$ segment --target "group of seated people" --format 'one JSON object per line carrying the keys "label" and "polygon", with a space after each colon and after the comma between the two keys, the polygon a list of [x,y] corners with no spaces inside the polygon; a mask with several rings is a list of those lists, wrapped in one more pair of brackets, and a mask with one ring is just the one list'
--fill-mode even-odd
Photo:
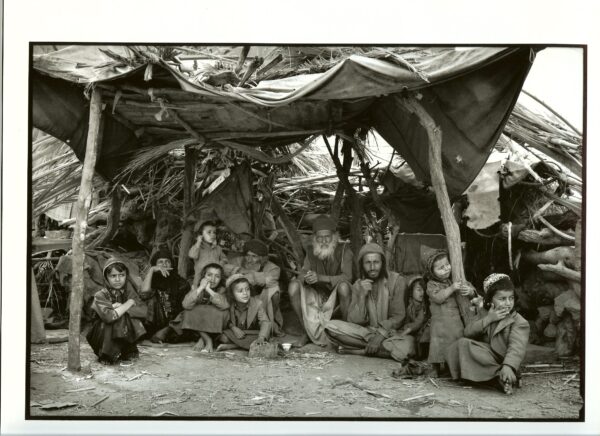
{"label": "group of seated people", "polygon": [[[303,335],[294,345],[301,347],[309,341],[321,345],[333,344],[339,353],[383,357],[405,362],[409,359],[426,359],[432,368],[429,375],[436,376],[449,372],[452,378],[495,383],[508,394],[518,382],[520,365],[524,357],[529,334],[529,324],[515,310],[515,291],[510,278],[504,274],[492,274],[483,282],[483,304],[474,320],[464,325],[457,300],[458,294],[470,299],[479,296],[469,282],[452,282],[448,252],[423,246],[421,252],[424,275],[407,276],[388,270],[385,250],[376,243],[365,243],[358,253],[358,277],[352,282],[353,254],[348,244],[340,241],[335,222],[323,214],[313,221],[312,245],[307,248],[303,266],[288,286],[289,301],[304,330]],[[136,342],[145,337],[154,342],[173,342],[196,341],[195,349],[204,353],[235,348],[249,349],[254,344],[263,344],[283,334],[283,320],[280,309],[280,268],[269,260],[268,245],[255,238],[246,242],[242,258],[230,261],[217,243],[215,223],[205,222],[189,255],[194,261],[194,278],[191,285],[177,274],[169,251],[163,249],[154,253],[139,295],[125,286],[128,271],[125,264],[115,259],[108,259],[103,271],[106,287],[96,293],[92,306],[97,315],[86,337],[101,362],[111,363],[138,356]]]}

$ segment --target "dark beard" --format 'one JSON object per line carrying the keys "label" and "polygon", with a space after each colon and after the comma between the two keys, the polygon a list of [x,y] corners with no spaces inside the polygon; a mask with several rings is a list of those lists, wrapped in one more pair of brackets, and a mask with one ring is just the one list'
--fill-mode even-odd
{"label": "dark beard", "polygon": [[152,277],[151,286],[153,289],[157,289],[168,292],[176,286],[177,282],[177,278],[178,276],[176,272],[171,271],[168,277],[163,276],[160,271],[155,271]]}

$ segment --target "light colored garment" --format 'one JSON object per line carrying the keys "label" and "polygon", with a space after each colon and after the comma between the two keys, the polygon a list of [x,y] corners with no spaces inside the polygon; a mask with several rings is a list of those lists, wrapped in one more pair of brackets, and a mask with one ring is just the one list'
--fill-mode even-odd
{"label": "light colored garment", "polygon": [[223,266],[227,261],[227,257],[220,246],[217,244],[211,245],[203,241],[195,243],[190,249],[188,254],[194,261],[194,277],[193,284],[195,288],[200,282],[201,278],[200,276],[203,268],[210,263],[215,263]]}
{"label": "light colored garment", "polygon": [[[301,306],[305,330],[312,343],[326,346],[329,342],[325,334],[325,326],[330,321],[337,302],[337,288],[342,283],[347,283],[349,287],[352,276],[352,251],[348,248],[346,243],[339,243],[330,259],[320,260],[314,256],[312,246],[308,247],[301,274],[299,274]],[[309,271],[317,272],[321,280],[313,285],[305,283],[305,274]]]}
{"label": "light colored garment", "polygon": [[415,351],[414,338],[410,335],[399,335],[397,331],[404,321],[405,316],[404,295],[407,290],[407,283],[406,278],[395,272],[389,272],[388,277],[379,279],[373,283],[373,288],[365,297],[361,299],[360,281],[356,281],[352,288],[352,298],[349,308],[348,321],[333,320],[326,323],[326,333],[332,332],[331,339],[333,340],[337,335],[343,343],[343,337],[346,336],[363,341],[365,348],[370,339],[378,333],[385,338],[381,345],[395,360],[401,361],[413,355]]}
{"label": "light colored garment", "polygon": [[302,283],[300,290],[301,302],[301,306],[305,331],[312,342],[319,345],[327,345],[329,342],[325,333],[325,328],[328,322],[330,322],[332,315],[336,305],[337,295],[337,287],[328,295]]}
{"label": "light colored garment", "polygon": [[426,291],[430,300],[431,321],[430,330],[430,343],[428,361],[430,363],[444,363],[447,349],[453,342],[462,337],[464,328],[457,302],[454,293],[444,300],[441,296],[443,290],[451,285],[451,281],[442,282],[431,280],[427,284]]}
{"label": "light colored garment", "polygon": [[[326,326],[327,332],[333,333],[331,340],[336,342],[333,335],[343,338],[345,336],[353,339],[362,341],[363,345],[361,348],[366,348],[370,339],[377,334],[378,329],[371,326],[362,326],[352,323],[339,320],[330,320]],[[415,340],[413,336],[409,335],[399,335],[394,332],[381,343],[381,347],[390,354],[394,360],[401,361],[414,355],[415,353]],[[343,342],[338,344],[343,345]]]}
{"label": "light colored garment", "polygon": [[529,335],[530,327],[528,322],[518,313],[514,312],[502,320],[491,324],[484,328],[483,321],[488,312],[483,311],[476,320],[470,323],[465,329],[465,337],[458,340],[449,346],[446,358],[451,374],[454,379],[460,378],[473,381],[487,381],[495,377],[503,364],[510,366],[514,371],[518,371],[525,356]]}

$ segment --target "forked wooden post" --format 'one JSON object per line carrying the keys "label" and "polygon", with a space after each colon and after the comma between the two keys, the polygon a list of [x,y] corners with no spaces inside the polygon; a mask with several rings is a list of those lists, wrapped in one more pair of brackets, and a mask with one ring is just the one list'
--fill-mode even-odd
{"label": "forked wooden post", "polygon": [[[436,125],[434,120],[416,98],[410,97],[401,100],[408,111],[415,114],[418,118],[420,123],[427,133],[429,145],[428,159],[431,179],[446,236],[450,261],[452,268],[452,278],[453,282],[465,281],[465,276],[462,255],[460,230],[453,213],[444,177],[442,165],[442,132],[440,127]],[[470,310],[471,306],[469,299],[456,293],[456,297],[459,307],[465,325],[474,318],[475,313]]]}
{"label": "forked wooden post", "polygon": [[194,242],[192,228],[187,222],[187,217],[194,205],[194,187],[196,172],[196,149],[191,146],[185,146],[185,153],[184,179],[183,194],[184,198],[183,217],[183,230],[180,245],[178,263],[178,274],[182,277],[186,277],[189,261],[188,252]]}
{"label": "forked wooden post", "polygon": [[101,91],[97,86],[92,93],[90,104],[89,124],[84,162],[82,172],[80,188],[76,205],[76,218],[72,244],[72,284],[70,304],[68,355],[68,369],[72,371],[79,371],[81,367],[80,362],[80,336],[81,314],[83,300],[84,282],[85,239],[86,235],[88,214],[92,198],[92,184],[97,156],[102,107],[102,98]]}

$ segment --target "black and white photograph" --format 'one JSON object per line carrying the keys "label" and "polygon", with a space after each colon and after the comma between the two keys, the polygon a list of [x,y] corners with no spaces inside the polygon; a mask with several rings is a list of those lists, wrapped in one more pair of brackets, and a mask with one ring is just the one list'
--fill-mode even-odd
{"label": "black and white photograph", "polygon": [[578,419],[583,409],[580,370],[581,332],[582,132],[573,122],[524,87],[537,58],[567,60],[578,75],[571,86],[581,92],[584,50],[577,47],[511,46],[507,47],[100,45],[32,45],[31,90],[32,298],[29,412],[32,417],[89,416],[492,418]]}
{"label": "black and white photograph", "polygon": [[[222,422],[237,435],[269,425],[270,434],[341,434],[355,423],[373,434],[416,432],[423,423],[433,433],[476,423],[495,435],[499,425],[572,425],[576,435],[593,416],[590,320],[594,317],[585,267],[592,259],[587,175],[592,172],[587,131],[589,48],[583,41],[494,42],[407,39],[355,42],[355,38],[315,41],[249,38],[216,41],[191,35],[189,39],[31,38],[19,45],[20,60],[27,60],[26,95],[22,95],[20,155],[24,155],[22,234],[12,234],[7,224],[10,162],[3,158],[3,278],[13,238],[20,244],[21,284],[22,310],[3,322],[3,384],[7,374],[5,337],[19,330],[22,380],[11,389],[20,391],[14,411],[27,426],[9,434],[44,434],[45,425],[76,426],[117,423],[151,432],[177,421],[200,434],[212,434]],[[6,311],[8,284],[5,278],[2,308]]]}

